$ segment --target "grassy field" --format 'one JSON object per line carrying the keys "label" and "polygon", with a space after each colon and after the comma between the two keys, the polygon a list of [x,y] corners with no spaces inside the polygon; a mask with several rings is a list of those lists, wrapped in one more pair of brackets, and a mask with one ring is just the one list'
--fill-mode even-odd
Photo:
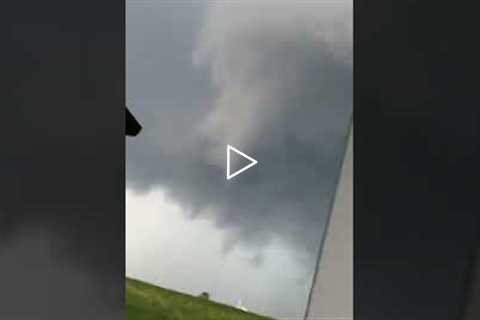
{"label": "grassy field", "polygon": [[242,311],[238,309],[211,301],[204,298],[196,297],[161,288],[137,280],[126,278],[126,306],[127,320],[271,320],[273,319]]}

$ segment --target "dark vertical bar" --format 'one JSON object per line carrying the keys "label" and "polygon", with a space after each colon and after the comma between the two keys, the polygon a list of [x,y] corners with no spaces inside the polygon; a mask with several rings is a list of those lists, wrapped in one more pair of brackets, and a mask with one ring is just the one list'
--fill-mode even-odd
{"label": "dark vertical bar", "polygon": [[93,319],[122,319],[124,304],[125,226],[125,84],[125,6],[123,1],[34,1],[12,2],[3,6],[2,11],[7,23],[4,29],[1,65],[2,103],[0,110],[0,319]]}
{"label": "dark vertical bar", "polygon": [[458,5],[412,1],[356,1],[355,6],[355,192],[355,276],[355,320],[398,319],[461,319],[464,312],[466,287],[469,280],[468,272],[472,253],[476,249],[479,230],[479,207],[478,202],[480,119],[478,92],[474,70],[478,60],[471,41],[475,27],[471,8]]}

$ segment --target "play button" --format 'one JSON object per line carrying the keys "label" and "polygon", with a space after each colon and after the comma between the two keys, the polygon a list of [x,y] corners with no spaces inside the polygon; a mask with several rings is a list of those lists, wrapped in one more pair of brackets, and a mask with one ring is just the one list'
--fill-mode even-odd
{"label": "play button", "polygon": [[[243,172],[252,167],[258,163],[258,161],[242,152],[230,145],[227,145],[227,155],[226,176],[227,180],[229,180]],[[232,173],[231,172],[231,151],[232,151],[249,161],[249,163],[241,168]]]}

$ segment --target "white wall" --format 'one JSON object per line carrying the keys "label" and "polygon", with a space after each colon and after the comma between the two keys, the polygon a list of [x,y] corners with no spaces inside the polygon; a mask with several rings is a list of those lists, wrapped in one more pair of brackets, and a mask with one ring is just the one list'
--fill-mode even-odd
{"label": "white wall", "polygon": [[306,315],[306,320],[348,320],[353,319],[353,132],[352,128],[350,135],[337,193],[326,236],[320,261],[315,278]]}

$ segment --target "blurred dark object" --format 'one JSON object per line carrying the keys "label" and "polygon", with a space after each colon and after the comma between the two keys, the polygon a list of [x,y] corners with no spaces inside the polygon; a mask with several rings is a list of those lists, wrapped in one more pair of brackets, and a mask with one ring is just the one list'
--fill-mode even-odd
{"label": "blurred dark object", "polygon": [[203,292],[197,297],[208,300],[210,299],[210,294],[207,292]]}
{"label": "blurred dark object", "polygon": [[128,109],[127,107],[126,109],[126,135],[131,136],[136,136],[141,131],[142,127],[140,124],[131,113]]}

